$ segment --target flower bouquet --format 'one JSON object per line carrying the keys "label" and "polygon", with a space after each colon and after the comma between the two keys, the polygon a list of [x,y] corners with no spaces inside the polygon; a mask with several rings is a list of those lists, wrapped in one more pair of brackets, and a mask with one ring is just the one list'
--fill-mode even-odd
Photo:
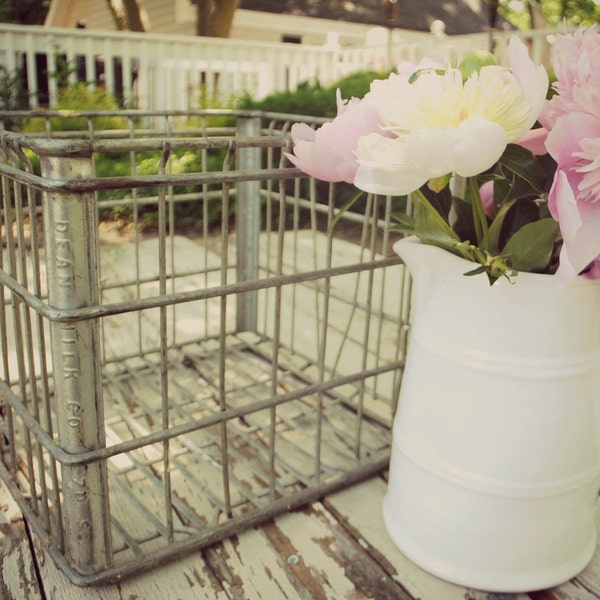
{"label": "flower bouquet", "polygon": [[555,274],[565,284],[581,273],[593,278],[600,276],[600,63],[600,38],[596,26],[558,37],[553,53],[553,65],[557,80],[550,89],[546,68],[534,65],[520,39],[514,36],[509,44],[510,68],[500,67],[490,53],[480,52],[468,56],[456,67],[427,66],[372,82],[370,91],[361,99],[342,100],[338,91],[338,117],[315,131],[303,123],[292,126],[294,150],[288,157],[299,169],[321,180],[350,182],[363,191],[388,195],[411,195],[416,206],[415,214],[397,214],[398,230],[418,237],[424,243],[438,246],[477,264],[468,274],[486,272],[491,282],[519,271]]}
{"label": "flower bouquet", "polygon": [[388,486],[383,506],[384,521],[390,537],[405,556],[432,573],[456,583],[480,589],[514,592],[535,590],[563,583],[583,569],[596,550],[595,508],[600,486],[600,396],[600,38],[595,27],[558,38],[552,60],[557,79],[550,92],[546,69],[534,65],[517,37],[510,41],[511,69],[501,67],[486,53],[467,58],[457,68],[428,67],[374,82],[363,100],[338,101],[338,117],[315,131],[300,123],[293,127],[294,153],[289,159],[308,174],[330,181],[346,181],[369,193],[411,196],[416,210],[397,215],[398,229],[408,235],[393,245],[412,275],[411,328],[393,434]]}

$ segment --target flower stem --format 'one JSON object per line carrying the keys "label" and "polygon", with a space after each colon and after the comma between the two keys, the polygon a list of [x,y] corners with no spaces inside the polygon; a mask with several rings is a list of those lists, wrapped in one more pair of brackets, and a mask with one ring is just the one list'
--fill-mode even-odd
{"label": "flower stem", "polygon": [[477,243],[478,247],[486,251],[490,251],[490,245],[488,224],[481,199],[478,183],[476,177],[469,177],[469,182],[471,194],[471,200],[473,215],[474,226],[477,237]]}

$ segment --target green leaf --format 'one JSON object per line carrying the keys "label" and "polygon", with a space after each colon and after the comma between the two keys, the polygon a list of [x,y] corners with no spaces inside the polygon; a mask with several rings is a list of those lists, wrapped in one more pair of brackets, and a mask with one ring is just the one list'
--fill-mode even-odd
{"label": "green leaf", "polygon": [[468,271],[463,274],[465,276],[473,276],[488,272],[488,270],[487,266],[481,265],[476,268],[472,270]]}
{"label": "green leaf", "polygon": [[529,184],[535,193],[540,194],[544,192],[547,177],[545,171],[539,163],[538,159],[528,150],[516,144],[509,144],[499,161],[500,165],[505,169],[516,175]]}
{"label": "green leaf", "polygon": [[500,242],[500,238],[506,217],[515,202],[513,201],[507,202],[502,205],[496,214],[489,228],[490,244],[490,251],[495,252],[498,250]]}
{"label": "green leaf", "polygon": [[538,187],[534,187],[527,181],[518,176],[515,176],[509,189],[506,198],[511,200],[514,199],[524,199],[541,196],[542,193]]}
{"label": "green leaf", "polygon": [[414,228],[414,233],[426,243],[433,243],[447,247],[450,245],[455,246],[460,240],[455,232],[422,192],[419,190],[414,193],[414,197],[417,204],[417,215]]}
{"label": "green leaf", "polygon": [[408,215],[404,213],[394,213],[390,216],[399,224],[393,225],[389,228],[393,230],[398,230],[407,233],[414,233],[416,219],[412,216]]}
{"label": "green leaf", "polygon": [[476,235],[473,220],[473,212],[471,203],[458,197],[454,197],[453,202],[454,215],[453,228],[462,240],[476,240]]}
{"label": "green leaf", "polygon": [[443,219],[447,222],[449,221],[449,214],[452,204],[452,195],[448,185],[438,191],[432,190],[426,183],[419,191],[419,195],[424,196],[431,206],[431,207],[435,209]]}
{"label": "green leaf", "polygon": [[503,252],[510,260],[513,268],[519,271],[532,272],[541,272],[548,266],[558,234],[559,228],[558,223],[551,218],[546,218],[526,224],[512,235],[504,247]]}
{"label": "green leaf", "polygon": [[494,182],[494,202],[496,206],[501,206],[508,198],[511,186],[511,182],[503,175],[501,173],[500,175],[496,175],[492,178]]}
{"label": "green leaf", "polygon": [[537,202],[529,199],[521,199],[514,202],[507,214],[502,230],[499,245],[501,247],[505,245],[508,239],[515,233],[527,224],[541,220],[542,218],[540,206]]}

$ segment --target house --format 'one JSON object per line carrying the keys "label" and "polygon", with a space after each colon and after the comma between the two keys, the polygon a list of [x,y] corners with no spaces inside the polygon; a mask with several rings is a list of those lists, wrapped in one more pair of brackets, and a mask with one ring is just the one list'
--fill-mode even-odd
{"label": "house", "polygon": [[[485,0],[403,0],[390,4],[385,0],[241,0],[229,35],[232,39],[278,42],[290,42],[319,45],[333,41],[344,46],[364,44],[374,30],[399,30],[405,32],[428,32],[433,29],[442,30],[449,35],[484,32],[488,26],[488,6]],[[195,35],[195,0],[138,0],[143,11],[147,30],[156,33]],[[45,25],[59,27],[76,27],[78,22],[84,21],[89,29],[116,30],[115,24],[106,0],[52,0]]]}
{"label": "house", "polygon": [[[416,63],[424,57],[436,56],[445,61],[455,62],[470,51],[489,47],[492,38],[487,32],[489,6],[485,0],[293,0],[242,0],[235,14],[229,39],[195,36],[196,0],[138,0],[145,33],[118,31],[107,0],[51,0],[45,26],[4,26],[5,49],[0,48],[0,68],[10,72],[18,68],[32,107],[55,105],[61,84],[56,75],[61,65],[77,65],[64,72],[70,83],[84,82],[105,87],[124,103],[151,110],[187,110],[198,105],[199,98],[231,98],[249,90],[257,98],[316,80],[328,84],[352,72],[366,69],[383,71],[406,61]],[[507,32],[498,32],[495,40],[498,57],[502,57]],[[543,48],[548,43],[540,37]]]}

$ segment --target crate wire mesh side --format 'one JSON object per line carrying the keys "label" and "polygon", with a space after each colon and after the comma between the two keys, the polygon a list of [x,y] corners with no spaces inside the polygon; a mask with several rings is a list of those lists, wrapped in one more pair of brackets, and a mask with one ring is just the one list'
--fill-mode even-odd
{"label": "crate wire mesh side", "polygon": [[[392,419],[401,378],[409,305],[408,279],[398,259],[389,253],[392,199],[367,196],[344,213],[338,187],[313,181],[286,164],[288,117],[237,114],[237,133],[195,138],[181,134],[144,137],[142,127],[133,135],[102,139],[84,135],[61,139],[2,133],[1,178],[0,328],[1,334],[0,423],[3,443],[0,473],[43,545],[70,579],[78,585],[107,582],[216,541],[384,469],[389,459]],[[98,177],[99,164],[112,156],[127,157],[130,174]],[[121,230],[101,216],[121,206],[128,216]],[[138,175],[141,163],[153,165],[154,172]],[[195,162],[178,174],[176,161]]]}

